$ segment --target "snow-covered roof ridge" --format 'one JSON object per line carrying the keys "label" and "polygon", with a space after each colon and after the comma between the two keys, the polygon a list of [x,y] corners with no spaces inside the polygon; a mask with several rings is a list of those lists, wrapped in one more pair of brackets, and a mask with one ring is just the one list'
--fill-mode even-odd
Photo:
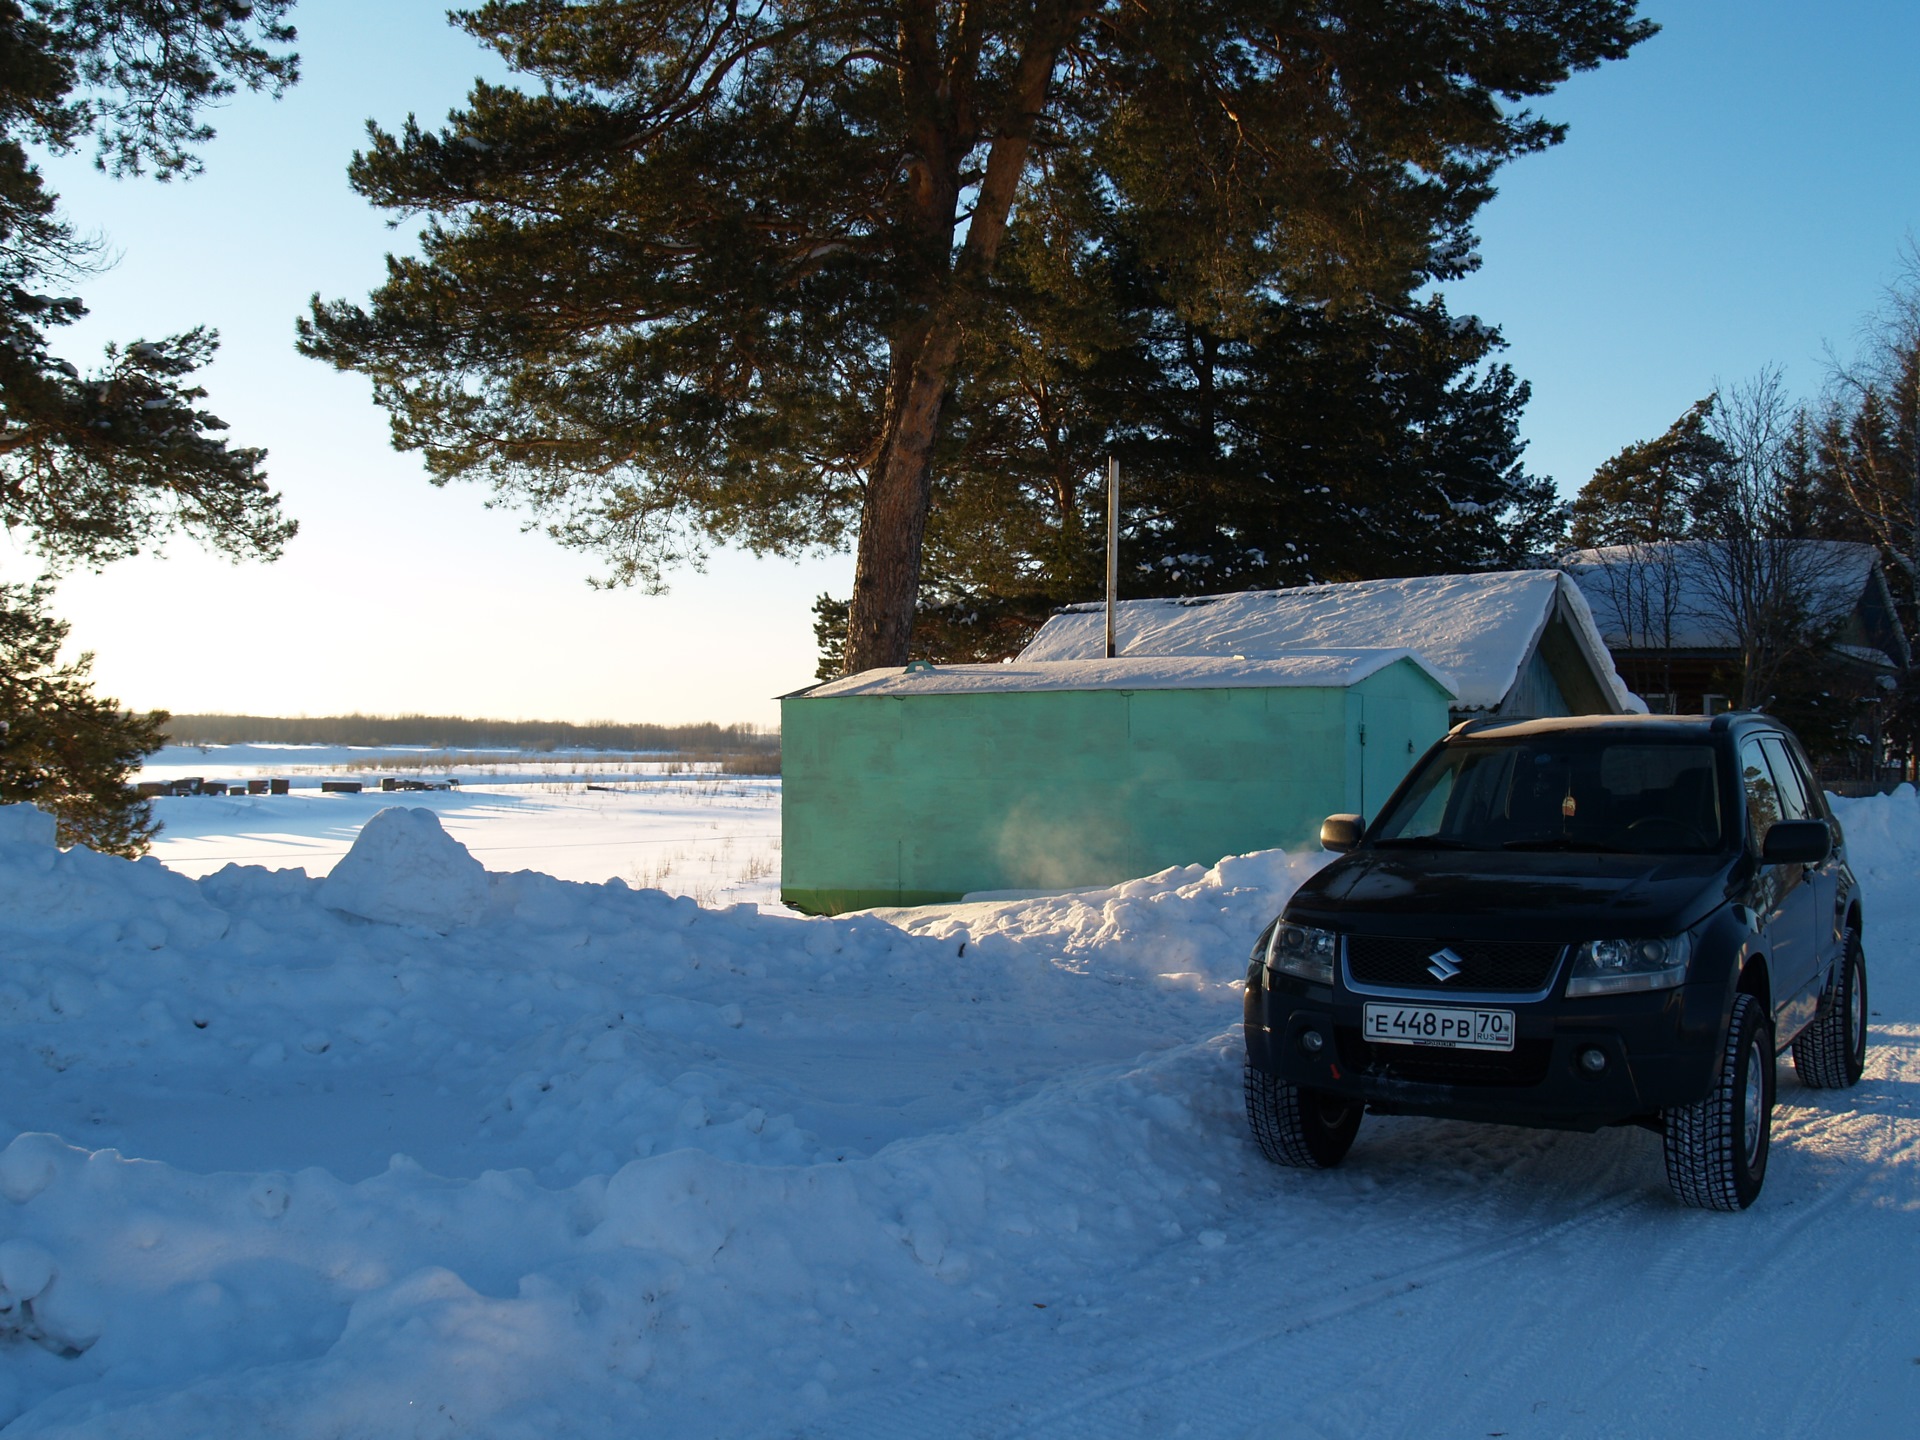
{"label": "snow-covered roof ridge", "polygon": [[[1554,569],[1411,577],[1196,597],[1127,600],[1115,607],[1118,648],[1125,657],[1236,655],[1271,659],[1304,651],[1349,648],[1410,650],[1453,680],[1459,709],[1493,709],[1508,693],[1561,602],[1598,676],[1611,686],[1620,709],[1638,708],[1617,675],[1581,589]],[[1104,605],[1072,606],[1050,618],[1020,656],[1019,662],[1084,659],[1104,653]]]}
{"label": "snow-covered roof ridge", "polygon": [[1294,652],[1279,656],[1128,656],[1014,661],[1009,663],[929,666],[920,661],[905,670],[890,667],[871,670],[805,691],[808,698],[1084,690],[1347,687],[1399,661],[1411,662],[1450,695],[1458,694],[1452,679],[1420,654],[1405,648],[1338,647]]}

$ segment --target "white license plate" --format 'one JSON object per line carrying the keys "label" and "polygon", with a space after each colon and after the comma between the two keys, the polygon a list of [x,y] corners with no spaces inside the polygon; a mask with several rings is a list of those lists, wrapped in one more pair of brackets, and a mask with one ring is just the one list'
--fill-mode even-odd
{"label": "white license plate", "polygon": [[1510,1052],[1514,1047],[1514,1013],[1510,1010],[1368,1003],[1365,1007],[1364,1032],[1367,1039],[1375,1042]]}

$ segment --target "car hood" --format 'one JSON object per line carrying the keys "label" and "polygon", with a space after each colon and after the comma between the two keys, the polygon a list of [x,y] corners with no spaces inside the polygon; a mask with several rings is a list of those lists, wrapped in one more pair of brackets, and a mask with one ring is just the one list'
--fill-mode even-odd
{"label": "car hood", "polygon": [[1572,940],[1620,934],[1676,933],[1691,926],[1728,898],[1728,883],[1736,858],[1722,855],[1687,857],[1561,853],[1363,849],[1343,857],[1308,881],[1286,906],[1289,917],[1343,931],[1478,938],[1515,938],[1516,924],[1529,936]]}

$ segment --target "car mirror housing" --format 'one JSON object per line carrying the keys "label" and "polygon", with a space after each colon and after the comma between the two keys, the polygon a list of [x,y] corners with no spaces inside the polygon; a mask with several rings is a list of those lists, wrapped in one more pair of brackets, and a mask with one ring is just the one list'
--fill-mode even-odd
{"label": "car mirror housing", "polygon": [[1356,848],[1360,841],[1363,829],[1362,817],[1356,814],[1337,814],[1328,816],[1323,822],[1320,831],[1320,843],[1324,849],[1337,853],[1346,853]]}
{"label": "car mirror housing", "polygon": [[1767,830],[1762,849],[1762,861],[1771,864],[1818,864],[1827,858],[1832,848],[1832,834],[1823,820],[1779,820]]}

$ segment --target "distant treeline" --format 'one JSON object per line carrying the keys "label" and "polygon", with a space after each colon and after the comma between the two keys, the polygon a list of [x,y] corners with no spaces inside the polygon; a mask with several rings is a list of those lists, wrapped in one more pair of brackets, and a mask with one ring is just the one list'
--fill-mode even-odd
{"label": "distant treeline", "polygon": [[304,717],[175,714],[165,726],[169,742],[183,745],[249,743],[355,745],[415,745],[439,748],[516,748],[529,751],[580,749],[690,753],[710,755],[778,753],[780,734],[748,725],[687,724],[671,725],[531,721],[414,715],[391,716],[359,715]]}

